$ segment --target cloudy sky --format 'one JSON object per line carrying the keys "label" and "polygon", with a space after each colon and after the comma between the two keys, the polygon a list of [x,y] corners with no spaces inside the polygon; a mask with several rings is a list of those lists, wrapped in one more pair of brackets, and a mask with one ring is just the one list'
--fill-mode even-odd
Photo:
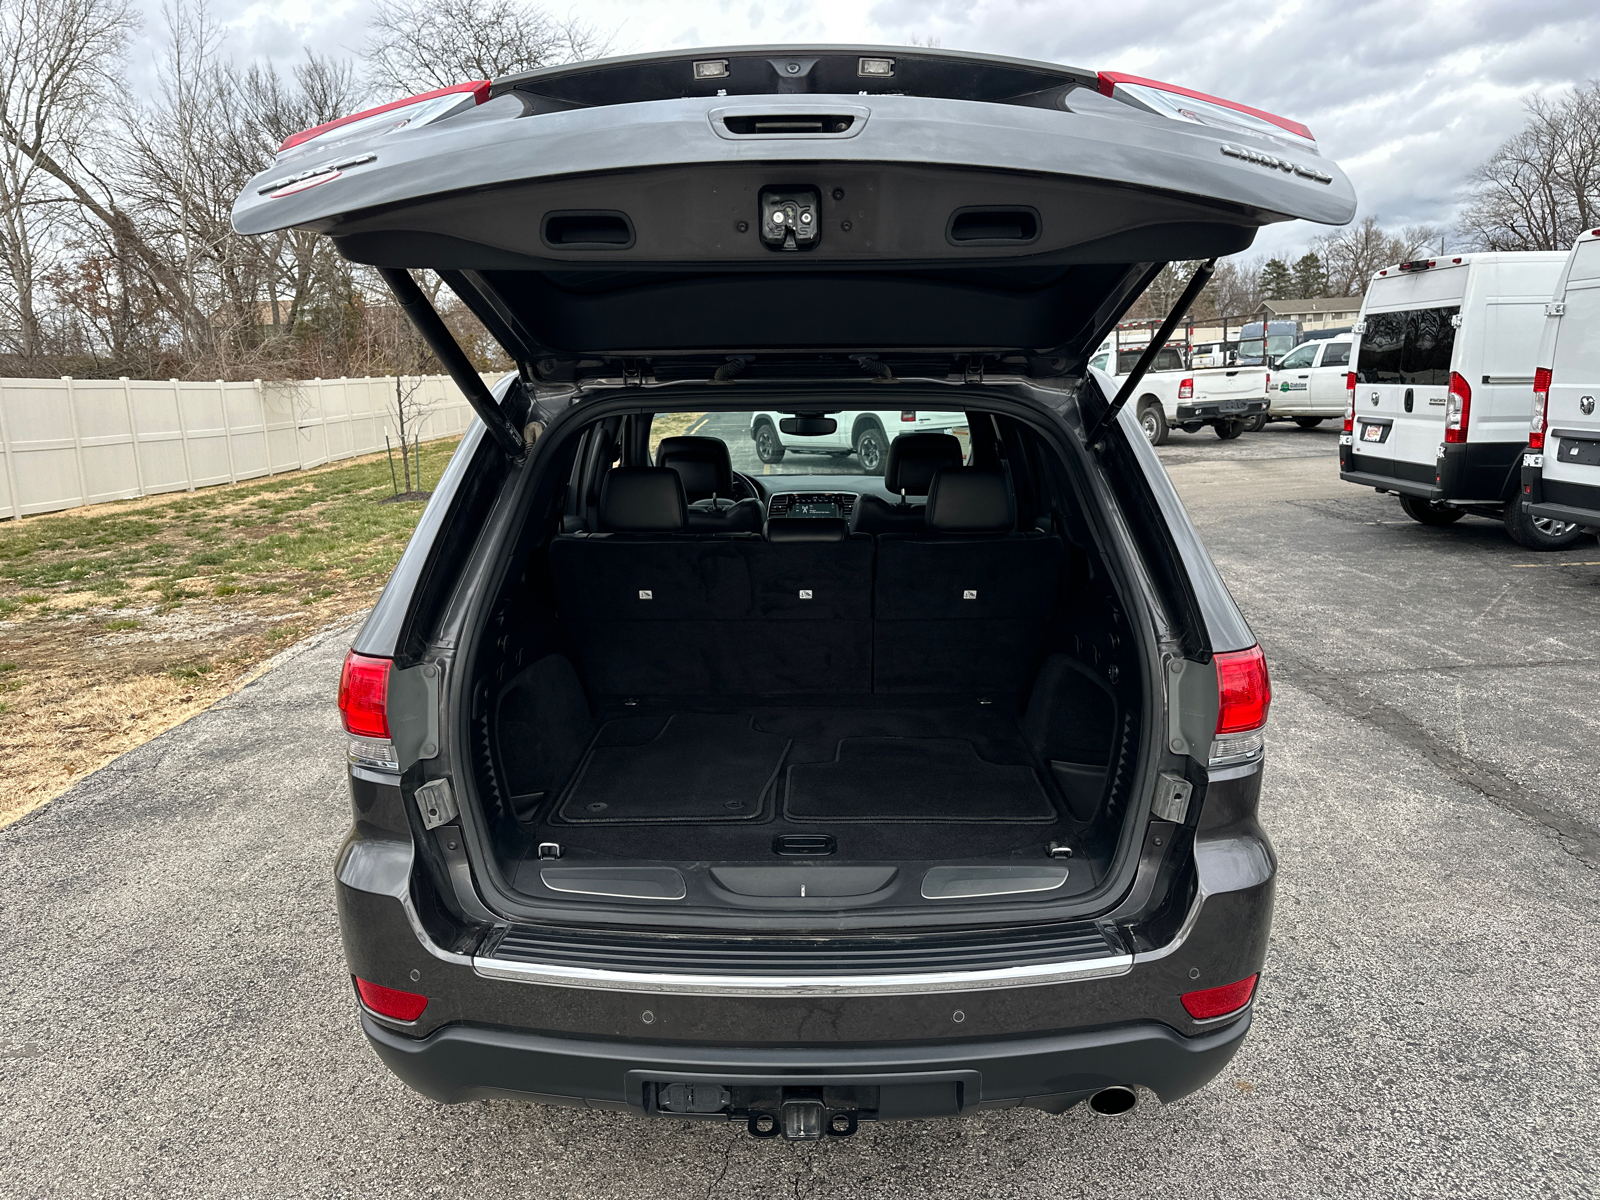
{"label": "cloudy sky", "polygon": [[[1522,123],[1522,100],[1531,93],[1556,93],[1600,72],[1600,4],[1593,0],[1386,0],[1281,0],[1125,0],[1095,4],[1048,0],[593,0],[569,7],[557,0],[547,6],[613,32],[617,53],[697,46],[795,42],[899,44],[932,38],[940,45],[1140,74],[1212,93],[1304,121],[1355,182],[1363,210],[1390,225],[1448,224],[1466,174]],[[307,44],[323,52],[360,50],[371,0],[211,0],[213,13],[228,29],[228,48],[237,58],[266,57],[287,65]],[[1320,230],[1297,223],[1263,232],[1255,248],[1275,252],[1295,249]],[[160,32],[159,0],[143,0],[150,10],[149,38]]]}

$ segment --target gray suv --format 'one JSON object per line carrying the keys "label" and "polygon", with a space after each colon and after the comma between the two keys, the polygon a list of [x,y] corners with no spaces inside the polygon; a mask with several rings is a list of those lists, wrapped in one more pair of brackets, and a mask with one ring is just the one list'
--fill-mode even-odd
{"label": "gray suv", "polygon": [[[1172,1102],[1217,1076],[1246,1036],[1268,939],[1276,859],[1257,818],[1269,690],[1263,657],[1132,416],[1087,375],[1086,360],[1165,263],[1237,253],[1272,220],[1348,221],[1354,194],[1300,124],[1132,76],[930,49],[767,47],[649,55],[562,67],[446,90],[294,136],[235,206],[240,232],[315,229],[379,272],[478,412],[346,664],[340,686],[354,819],[334,870],[354,1008],[377,1055],[414,1089],[445,1103],[497,1096],[747,1124],[754,1136],[845,1137],[863,1121],[947,1116],[1000,1107],[1128,1109],[1140,1087]],[[840,413],[899,412],[881,462],[799,453],[764,462],[750,434],[757,413],[778,421],[786,445],[838,438]],[[410,272],[432,270],[516,360],[516,372],[487,390]],[[1167,322],[1168,333],[1211,270],[1202,265]]]}

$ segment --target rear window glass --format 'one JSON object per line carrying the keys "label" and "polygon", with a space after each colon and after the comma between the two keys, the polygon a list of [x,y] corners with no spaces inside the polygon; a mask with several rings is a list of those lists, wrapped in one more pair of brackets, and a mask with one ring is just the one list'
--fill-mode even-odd
{"label": "rear window glass", "polygon": [[1345,366],[1349,364],[1350,358],[1350,343],[1330,343],[1327,347],[1321,363],[1322,366]]}
{"label": "rear window glass", "polygon": [[1452,318],[1459,314],[1459,305],[1370,314],[1365,318],[1366,330],[1362,337],[1357,369],[1360,382],[1371,384],[1400,384],[1408,386],[1448,386],[1454,346],[1455,329]]}
{"label": "rear window glass", "polygon": [[[651,422],[649,443],[652,463],[660,466],[659,447],[665,437],[715,438],[725,444],[733,472],[751,475],[826,475],[882,477],[891,443],[901,436],[917,433],[954,434],[964,458],[970,447],[967,413],[960,411],[906,410],[862,411],[825,410],[834,427],[830,431],[819,428],[807,433],[784,432],[781,426],[790,413],[778,411],[656,414]],[[691,502],[707,498],[689,486],[688,497]]]}
{"label": "rear window glass", "polygon": [[1581,243],[1576,247],[1568,278],[1568,282],[1573,282],[1600,278],[1600,240]]}

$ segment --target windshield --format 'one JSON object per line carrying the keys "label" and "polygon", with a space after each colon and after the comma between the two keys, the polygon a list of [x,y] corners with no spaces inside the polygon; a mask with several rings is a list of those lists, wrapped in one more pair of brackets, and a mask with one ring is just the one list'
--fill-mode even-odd
{"label": "windshield", "polygon": [[890,445],[896,438],[914,433],[950,434],[958,439],[964,457],[969,447],[967,415],[960,411],[882,410],[829,412],[819,428],[805,433],[783,431],[783,421],[793,419],[793,414],[774,411],[655,414],[650,428],[650,452],[654,463],[662,438],[677,436],[715,438],[726,445],[733,470],[746,475],[808,475],[883,476]]}

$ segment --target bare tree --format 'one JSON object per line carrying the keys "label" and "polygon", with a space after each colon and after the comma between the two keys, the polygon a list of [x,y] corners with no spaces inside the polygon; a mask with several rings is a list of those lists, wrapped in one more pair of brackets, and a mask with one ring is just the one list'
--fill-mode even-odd
{"label": "bare tree", "polygon": [[1526,101],[1528,120],[1523,129],[1505,142],[1471,177],[1460,222],[1462,233],[1473,245],[1486,250],[1569,250],[1579,233],[1600,223],[1600,79],[1593,79],[1556,101],[1536,96]]}
{"label": "bare tree", "polygon": [[27,365],[36,362],[43,349],[39,288],[73,190],[64,177],[68,167],[82,162],[104,101],[117,82],[126,41],[137,21],[123,0],[5,0],[0,5],[0,254],[9,286],[0,289],[4,307],[14,326],[14,350]]}
{"label": "bare tree", "polygon": [[371,22],[371,33],[363,53],[375,89],[400,96],[550,65],[598,57],[610,51],[611,37],[574,18],[559,18],[538,5],[511,0],[378,0]]}
{"label": "bare tree", "polygon": [[1432,226],[1413,225],[1394,233],[1385,228],[1377,216],[1369,215],[1358,222],[1313,240],[1312,248],[1325,267],[1329,294],[1342,296],[1363,295],[1371,279],[1379,269],[1412,259],[1440,236]]}

